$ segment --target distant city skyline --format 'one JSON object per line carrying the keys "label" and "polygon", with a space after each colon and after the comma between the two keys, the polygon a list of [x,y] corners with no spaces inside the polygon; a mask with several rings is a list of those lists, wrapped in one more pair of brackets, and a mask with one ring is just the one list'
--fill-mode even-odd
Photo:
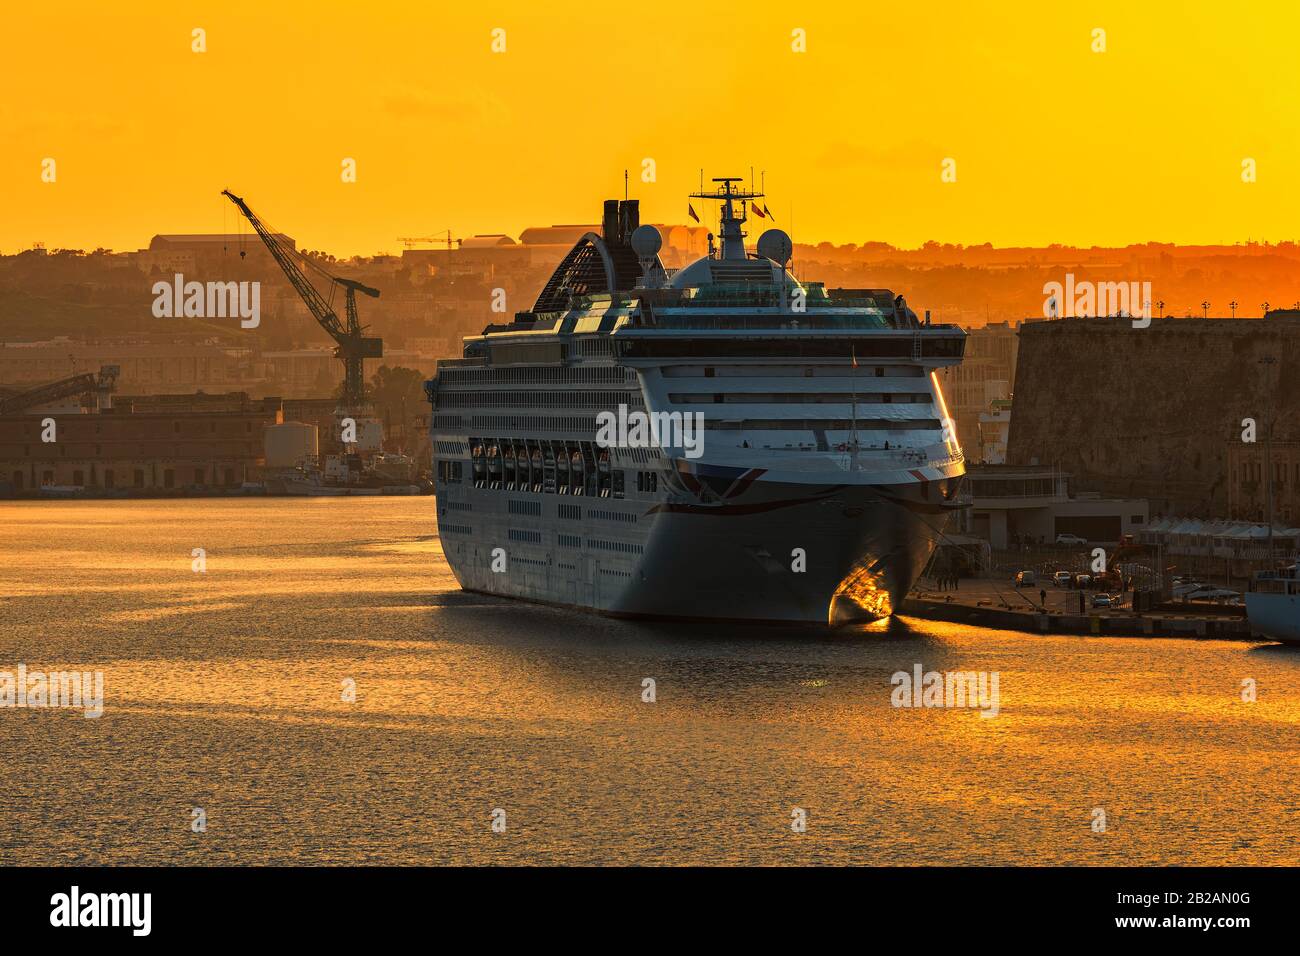
{"label": "distant city skyline", "polygon": [[[1031,244],[962,243],[931,239],[912,245],[902,245],[878,238],[855,241],[835,242],[810,236],[795,241],[796,247],[816,249],[824,247],[867,254],[875,251],[874,247],[886,248],[900,254],[921,255],[936,248],[967,251],[973,253],[1009,254],[1021,251],[1121,251],[1146,247],[1167,247],[1183,252],[1196,250],[1258,252],[1279,247],[1300,248],[1300,236],[1271,239],[1245,239],[1228,242],[1178,243],[1158,239],[1140,240],[1119,244],[1075,244],[1058,242]],[[139,242],[118,247],[96,242],[68,246],[37,240],[11,248],[0,246],[0,257],[7,257],[38,249],[50,254],[62,251],[74,251],[88,254],[101,250],[112,254],[135,253],[149,250],[153,239],[163,236],[185,239],[197,236],[218,236],[222,233],[172,231],[154,231]],[[447,249],[443,238],[407,246],[400,238],[382,249],[343,253],[307,242],[299,244],[289,229],[285,233],[302,253],[323,254],[341,260],[398,257],[411,250]],[[455,238],[459,240],[505,236],[516,244],[527,244],[520,236],[532,229],[589,225],[593,231],[600,232],[600,223],[585,223],[575,222],[524,225],[517,233],[494,231],[471,233]],[[261,247],[255,233],[232,230],[228,236],[260,252]],[[751,248],[765,226],[761,223],[747,232],[746,244]],[[700,228],[688,223],[651,223],[656,226]],[[460,249],[460,242],[454,242],[454,248]]]}
{"label": "distant city skyline", "polygon": [[[14,9],[0,51],[10,69],[0,97],[0,175],[7,199],[0,248],[142,248],[154,232],[215,233],[238,228],[220,190],[230,186],[304,246],[347,256],[401,251],[396,237],[519,231],[530,225],[589,221],[601,198],[622,196],[625,168],[645,222],[683,222],[700,174],[766,177],[769,208],[797,242],[886,242],[909,249],[931,240],[963,244],[1117,246],[1152,240],[1194,244],[1289,239],[1300,219],[1300,130],[1285,122],[1297,89],[1288,65],[1300,10],[1276,4],[1255,18],[1230,7],[1181,15],[1115,3],[1090,4],[1086,11],[1010,2],[995,9],[828,6],[809,9],[756,0],[745,15],[668,0],[628,16],[623,8],[393,4],[363,19],[349,3],[317,3],[306,29],[301,10],[249,4],[180,9],[152,1],[114,12],[87,3]],[[347,159],[355,161],[355,182],[343,182]]]}

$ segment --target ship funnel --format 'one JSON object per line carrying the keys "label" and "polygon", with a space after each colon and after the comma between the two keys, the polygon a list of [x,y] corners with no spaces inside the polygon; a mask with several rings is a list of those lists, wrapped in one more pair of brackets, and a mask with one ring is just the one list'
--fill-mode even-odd
{"label": "ship funnel", "polygon": [[619,239],[619,201],[615,199],[604,200],[604,208],[602,224],[602,237],[607,244],[617,243]]}

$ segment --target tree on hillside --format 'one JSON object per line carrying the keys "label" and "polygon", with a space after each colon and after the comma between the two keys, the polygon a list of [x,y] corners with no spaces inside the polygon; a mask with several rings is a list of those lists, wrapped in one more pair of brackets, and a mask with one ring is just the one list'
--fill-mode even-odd
{"label": "tree on hillside", "polygon": [[371,380],[369,396],[377,415],[384,424],[386,435],[393,446],[409,445],[411,437],[411,419],[424,409],[425,396],[423,386],[426,376],[418,370],[404,367],[391,367],[384,365],[379,368]]}

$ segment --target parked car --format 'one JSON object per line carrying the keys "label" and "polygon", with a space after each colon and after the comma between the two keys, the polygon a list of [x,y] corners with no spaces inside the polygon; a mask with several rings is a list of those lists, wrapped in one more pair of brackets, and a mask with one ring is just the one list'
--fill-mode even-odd
{"label": "parked car", "polygon": [[1026,570],[1022,570],[1015,575],[1015,587],[1030,586],[1037,584],[1037,580],[1035,572]]}
{"label": "parked car", "polygon": [[1092,601],[1092,607],[1097,608],[1113,608],[1115,605],[1110,595],[1105,593],[1098,593],[1093,596]]}
{"label": "parked car", "polygon": [[1063,533],[1057,535],[1056,540],[1057,546],[1081,546],[1087,544],[1087,540],[1074,534]]}
{"label": "parked car", "polygon": [[1073,576],[1071,572],[1062,570],[1056,572],[1053,576],[1053,583],[1058,587],[1069,587],[1072,582]]}
{"label": "parked car", "polygon": [[1075,587],[1081,590],[1092,587],[1092,577],[1087,574],[1076,574],[1074,580]]}

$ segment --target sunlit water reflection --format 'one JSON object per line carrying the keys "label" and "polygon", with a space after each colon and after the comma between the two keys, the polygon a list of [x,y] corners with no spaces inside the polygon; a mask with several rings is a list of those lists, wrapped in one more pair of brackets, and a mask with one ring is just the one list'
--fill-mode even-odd
{"label": "sunlit water reflection", "polygon": [[[0,709],[0,863],[1048,863],[1297,864],[1300,823],[1300,651],[1245,643],[1041,637],[910,620],[851,631],[624,622],[460,593],[442,559],[430,499],[0,503],[0,666],[105,671],[105,716],[93,721],[67,711]],[[998,671],[1001,701],[995,720],[972,710],[892,708],[890,675],[919,663],[927,670]],[[207,833],[190,832],[193,807],[207,811]],[[807,810],[808,832],[791,832],[792,808]],[[506,809],[507,833],[491,832],[493,808]],[[207,573],[191,571],[193,548],[206,549]],[[657,703],[641,702],[643,678],[656,680]],[[1258,702],[1241,701],[1243,679],[1257,681]],[[1107,832],[1092,833],[1092,811],[1105,809]],[[358,699],[342,699],[350,679]]]}

